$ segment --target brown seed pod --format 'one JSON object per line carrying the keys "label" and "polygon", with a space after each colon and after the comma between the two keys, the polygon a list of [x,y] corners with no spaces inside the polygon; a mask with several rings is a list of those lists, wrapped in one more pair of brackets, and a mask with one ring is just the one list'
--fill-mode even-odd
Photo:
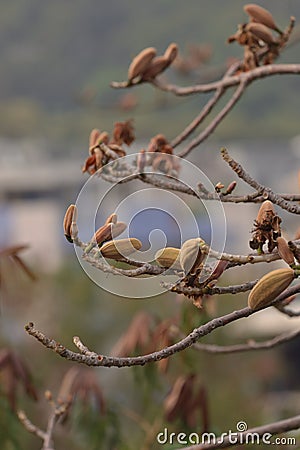
{"label": "brown seed pod", "polygon": [[246,27],[247,31],[252,33],[254,37],[265,42],[266,44],[271,45],[275,43],[276,42],[270,30],[264,25],[260,23],[256,23],[250,22]]}
{"label": "brown seed pod", "polygon": [[244,10],[250,17],[250,18],[253,22],[257,22],[262,24],[269,28],[274,30],[281,34],[282,34],[282,32],[278,27],[276,24],[272,15],[269,11],[262,7],[256,4],[250,3],[252,4],[247,4],[244,6]]}
{"label": "brown seed pod", "polygon": [[108,223],[99,228],[95,233],[93,237],[92,241],[97,243],[98,246],[101,246],[104,242],[109,241],[114,238],[120,235],[127,227],[127,225],[123,222],[119,222],[115,223]]}
{"label": "brown seed pod", "polygon": [[114,213],[109,216],[108,217],[105,222],[105,225],[111,223],[116,224],[117,222],[117,214]]}
{"label": "brown seed pod", "polygon": [[73,227],[76,226],[76,223],[78,215],[78,211],[76,206],[77,205],[71,204],[68,208],[65,214],[63,222],[64,234],[69,243],[73,243],[73,237],[72,239],[73,233]]}
{"label": "brown seed pod", "polygon": [[118,260],[126,258],[137,250],[138,250],[142,247],[142,243],[138,239],[134,238],[124,238],[126,239],[121,239],[108,242],[104,244],[100,247],[100,251],[103,257],[111,259]]}
{"label": "brown seed pod", "polygon": [[295,260],[294,259],[294,255],[290,248],[289,247],[287,241],[282,237],[278,237],[276,241],[277,245],[278,251],[279,256],[289,265],[294,264]]}
{"label": "brown seed pod", "polygon": [[96,145],[98,141],[98,139],[101,133],[100,132],[98,129],[94,129],[90,132],[89,139],[89,148],[90,148]]}
{"label": "brown seed pod", "polygon": [[275,212],[274,207],[272,202],[268,200],[265,200],[261,205],[256,218],[256,222],[259,223],[260,223],[267,218],[272,217],[270,216],[275,216]]}
{"label": "brown seed pod", "polygon": [[173,62],[178,54],[178,45],[175,43],[171,43],[167,48],[164,54],[165,58],[166,57],[170,64]]}
{"label": "brown seed pod", "polygon": [[158,250],[155,255],[155,259],[160,266],[167,268],[171,268],[171,267],[176,270],[182,270],[181,264],[179,259],[180,249],[171,247],[166,247],[166,248]]}
{"label": "brown seed pod", "polygon": [[138,76],[141,76],[148,67],[153,58],[155,57],[156,53],[156,49],[153,47],[149,47],[144,49],[132,60],[132,61],[129,67],[128,72],[128,81],[131,82]]}
{"label": "brown seed pod", "polygon": [[151,80],[153,79],[165,70],[171,63],[166,56],[162,55],[164,56],[158,56],[154,58],[153,59],[147,68],[144,72],[142,78],[144,80]]}
{"label": "brown seed pod", "polygon": [[180,263],[186,275],[190,274],[194,274],[196,269],[198,268],[203,261],[205,257],[205,253],[201,249],[201,245],[205,242],[200,238],[193,238],[195,239],[190,239],[184,242],[180,250]]}
{"label": "brown seed pod", "polygon": [[289,286],[295,277],[294,271],[290,268],[285,268],[272,271],[262,277],[258,282],[252,289],[248,297],[248,307],[254,310],[268,305],[280,294]]}

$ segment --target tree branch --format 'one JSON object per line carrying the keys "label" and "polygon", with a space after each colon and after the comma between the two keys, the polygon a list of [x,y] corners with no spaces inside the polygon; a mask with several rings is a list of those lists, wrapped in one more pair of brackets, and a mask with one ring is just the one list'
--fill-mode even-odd
{"label": "tree branch", "polygon": [[268,199],[277,205],[291,213],[296,214],[300,214],[300,207],[292,202],[292,204],[287,201],[279,195],[275,193],[269,188],[262,185],[255,180],[244,170],[242,166],[231,157],[228,152],[224,147],[221,152],[223,158],[237,175],[257,191],[263,196],[265,200]]}
{"label": "tree branch", "polygon": [[[246,438],[251,434],[255,436],[258,435],[260,438],[264,435],[268,436],[272,436],[280,434],[288,431],[295,430],[300,428],[300,415],[284,420],[253,428],[249,429],[244,432],[231,433],[231,438],[223,435],[216,439],[217,442],[213,443],[194,445],[186,447],[180,447],[181,450],[208,450],[226,448],[231,447],[238,444],[244,445],[248,443]],[[235,436],[238,440],[237,442]]]}
{"label": "tree branch", "polygon": [[[156,362],[161,360],[192,346],[196,342],[204,336],[208,335],[216,329],[240,319],[250,316],[267,307],[275,305],[297,292],[300,292],[300,284],[287,289],[281,294],[269,305],[257,310],[253,310],[248,307],[234,311],[221,317],[216,318],[199,327],[194,329],[191,333],[181,340],[176,343],[161,350],[145,355],[134,357],[125,357],[121,358],[102,355],[91,352],[91,354],[82,354],[71,351],[53,339],[49,338],[39,330],[35,329],[33,323],[29,323],[25,328],[28,334],[34,337],[46,347],[56,352],[63,358],[90,366],[115,367],[128,367],[138,365],[144,365],[151,362]],[[76,337],[77,343],[79,338]],[[84,348],[86,348],[82,343]]]}
{"label": "tree branch", "polygon": [[248,84],[247,80],[241,80],[241,81],[236,90],[229,100],[223,108],[202,132],[194,139],[190,143],[187,147],[180,152],[177,156],[182,157],[182,158],[188,155],[192,150],[209,137],[221,122],[224,118],[231,110],[241,97],[243,94]]}
{"label": "tree branch", "polygon": [[200,84],[186,87],[182,87],[172,84],[165,83],[160,79],[153,80],[152,83],[155,87],[163,91],[172,93],[178,96],[184,96],[215,91],[221,88],[226,89],[230,87],[236,86],[245,81],[247,84],[256,80],[276,75],[300,74],[300,64],[271,64],[267,65],[261,66],[247,72],[242,72],[237,75],[234,75],[229,77],[223,78],[219,81],[206,84]]}

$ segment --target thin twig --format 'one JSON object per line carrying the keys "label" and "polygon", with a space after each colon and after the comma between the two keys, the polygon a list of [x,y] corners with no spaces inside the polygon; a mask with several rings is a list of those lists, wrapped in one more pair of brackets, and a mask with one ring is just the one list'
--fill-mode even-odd
{"label": "thin twig", "polygon": [[222,88],[226,89],[230,87],[236,86],[245,81],[247,84],[255,80],[276,75],[300,74],[300,64],[271,64],[267,65],[261,66],[247,72],[242,72],[237,75],[227,77],[215,82],[184,87],[180,87],[176,85],[165,83],[160,79],[153,80],[152,83],[155,87],[163,91],[172,93],[178,96],[184,96],[215,91],[218,89]]}
{"label": "thin twig", "polygon": [[268,199],[285,210],[294,214],[300,214],[300,207],[294,203],[290,203],[279,195],[275,193],[270,189],[259,183],[255,180],[244,170],[242,166],[229,155],[228,150],[224,148],[220,151],[225,162],[227,162],[234,172],[249,185],[257,191],[263,196],[265,200]]}
{"label": "thin twig", "polygon": [[97,354],[97,356],[77,353],[68,349],[53,339],[49,338],[43,333],[35,328],[33,323],[29,323],[25,328],[28,334],[36,338],[41,344],[57,353],[63,358],[90,366],[117,367],[128,367],[138,365],[144,365],[148,363],[159,361],[192,346],[196,342],[203,337],[209,334],[218,328],[225,326],[242,318],[246,318],[257,312],[266,308],[277,304],[297,292],[300,292],[300,284],[287,289],[281,294],[269,305],[265,306],[258,310],[253,310],[248,307],[238,310],[232,312],[223,316],[213,319],[205,324],[196,328],[188,335],[176,343],[161,350],[145,355],[134,357],[114,357]]}
{"label": "thin twig", "polygon": [[279,345],[281,345],[294,339],[300,335],[300,329],[288,333],[284,333],[271,339],[261,342],[257,342],[251,339],[247,343],[243,344],[239,344],[224,346],[209,344],[195,343],[192,348],[199,351],[203,351],[209,353],[220,354],[237,353],[258,350],[265,350],[273,348]]}
{"label": "thin twig", "polygon": [[182,158],[186,156],[196,147],[206,139],[208,138],[222,121],[226,115],[227,115],[242,96],[248,84],[247,80],[241,80],[241,81],[236,90],[229,100],[223,108],[209,124],[196,138],[191,141],[189,145],[180,152],[177,156],[182,157]]}
{"label": "thin twig", "polygon": [[170,283],[162,282],[161,285],[167,289],[171,290],[173,292],[179,293],[188,296],[216,295],[229,294],[235,295],[235,294],[247,292],[254,287],[258,280],[255,280],[241,284],[223,287],[217,286],[211,286],[207,285],[202,288],[197,287],[187,286],[183,283],[174,284]]}

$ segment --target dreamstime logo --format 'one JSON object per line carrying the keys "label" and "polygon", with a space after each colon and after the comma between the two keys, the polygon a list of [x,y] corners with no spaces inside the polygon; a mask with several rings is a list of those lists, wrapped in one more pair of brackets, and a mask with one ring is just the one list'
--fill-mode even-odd
{"label": "dreamstime logo", "polygon": [[[180,164],[180,174],[175,178],[160,172],[154,172],[150,167],[146,167],[141,175],[137,171],[132,174],[132,168],[136,166],[137,154],[131,154],[112,162],[103,167],[85,183],[77,198],[79,237],[85,242],[89,242],[97,229],[102,226],[109,215],[115,213],[120,221],[127,223],[127,229],[119,236],[113,239],[117,244],[119,239],[128,238],[138,238],[142,243],[141,249],[134,252],[129,258],[139,263],[153,263],[156,252],[169,246],[179,248],[187,239],[202,237],[209,247],[219,252],[223,251],[226,238],[226,218],[221,201],[207,201],[197,198],[199,182],[210,192],[214,192],[214,185],[198,167],[191,163],[175,156],[174,166]],[[155,296],[166,291],[161,282],[176,283],[183,276],[182,272],[165,269],[163,273],[153,276],[129,277],[124,274],[117,275],[96,268],[82,257],[82,249],[75,247],[78,259],[86,274],[99,286],[109,292],[120,296],[134,298],[143,298]],[[217,261],[207,255],[204,272],[208,276],[213,271]],[[118,268],[129,268],[122,263],[106,260],[99,251],[98,259],[108,267],[112,264]],[[141,182],[139,178],[154,176],[156,181],[155,185]],[[189,190],[191,195],[172,189],[172,185],[179,181],[183,191]],[[171,189],[166,189],[166,184]]]}
{"label": "dreamstime logo", "polygon": [[271,433],[267,432],[263,433],[259,433],[253,430],[248,430],[248,424],[244,421],[239,421],[236,425],[236,431],[230,430],[223,433],[219,436],[212,432],[207,432],[200,434],[193,432],[189,433],[179,432],[180,433],[171,432],[166,428],[157,434],[156,439],[159,444],[163,445],[167,444],[176,445],[180,444],[185,445],[202,445],[206,444],[219,445],[226,443],[233,445],[243,444],[272,445],[291,445],[296,446],[296,438],[292,437],[273,437]]}

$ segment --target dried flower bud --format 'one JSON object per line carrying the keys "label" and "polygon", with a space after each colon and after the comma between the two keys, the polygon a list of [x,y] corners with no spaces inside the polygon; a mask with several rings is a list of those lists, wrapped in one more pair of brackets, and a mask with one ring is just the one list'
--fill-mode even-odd
{"label": "dried flower bud", "polygon": [[274,37],[273,36],[269,29],[264,25],[260,23],[249,23],[246,28],[246,29],[254,35],[254,37],[265,42],[266,44],[270,45],[275,43]]}
{"label": "dried flower bud", "polygon": [[155,255],[155,259],[160,266],[167,268],[171,268],[171,267],[176,270],[182,270],[181,264],[179,259],[180,249],[171,247],[166,247],[166,248],[158,250]]}
{"label": "dried flower bud", "polygon": [[109,241],[118,236],[127,228],[127,225],[123,222],[118,222],[116,223],[108,223],[99,228],[95,233],[93,237],[92,241],[97,243],[98,246],[101,246],[104,242]]}
{"label": "dried flower bud", "polygon": [[218,194],[224,187],[224,183],[223,185],[221,182],[218,182],[215,186],[215,190]]}
{"label": "dried flower bud", "polygon": [[276,24],[272,15],[269,11],[256,4],[248,4],[244,6],[244,10],[250,17],[250,18],[253,22],[257,22],[262,24],[269,28],[274,30],[281,34],[282,34],[282,32],[278,27]]}
{"label": "dried flower bud", "polygon": [[156,50],[154,47],[150,47],[142,50],[132,61],[129,67],[128,72],[128,81],[131,82],[138,76],[141,76],[149,65],[153,58],[154,58],[156,54]]}
{"label": "dried flower bud", "polygon": [[194,274],[196,269],[198,268],[203,261],[205,257],[205,253],[201,249],[201,245],[205,242],[200,238],[188,239],[190,240],[185,241],[180,250],[180,263],[186,275],[190,274]]}
{"label": "dried flower bud", "polygon": [[161,152],[161,150],[164,146],[168,144],[168,142],[166,138],[163,134],[160,133],[151,138],[147,151],[150,152]]}
{"label": "dried flower bud", "polygon": [[268,305],[280,294],[289,286],[295,277],[294,271],[290,268],[285,268],[272,271],[262,277],[255,286],[251,289],[248,299],[248,307],[254,310]]}
{"label": "dried flower bud", "polygon": [[165,58],[166,57],[170,64],[173,62],[178,54],[178,45],[175,43],[171,43],[167,48],[164,54]]}
{"label": "dried flower bud", "polygon": [[98,139],[100,135],[100,131],[98,129],[94,129],[90,132],[89,139],[89,148],[91,148],[95,146],[98,142]]}
{"label": "dried flower bud", "polygon": [[279,256],[289,265],[294,264],[295,260],[294,259],[294,255],[290,248],[289,247],[287,241],[282,237],[278,237],[276,241],[277,245],[278,251]]}
{"label": "dried flower bud", "polygon": [[167,68],[171,63],[166,56],[162,55],[164,56],[158,56],[154,58],[153,59],[150,63],[146,70],[144,72],[142,78],[144,80],[151,80],[153,79],[165,70],[167,69]]}
{"label": "dried flower bud", "polygon": [[73,231],[72,229],[77,220],[78,213],[76,205],[71,204],[68,208],[65,214],[63,222],[64,234],[69,243],[73,243]]}
{"label": "dried flower bud", "polygon": [[[113,140],[112,144],[122,145],[124,143],[128,145],[129,145],[135,140],[134,129],[132,120],[128,120],[124,122],[116,122],[114,125],[113,136]],[[121,149],[124,153],[125,153],[123,149]],[[121,155],[124,156],[126,155]]]}
{"label": "dried flower bud", "polygon": [[100,251],[103,257],[116,260],[121,260],[127,257],[142,247],[142,243],[138,239],[134,238],[124,238],[126,239],[121,239],[108,242],[104,244],[100,247]]}
{"label": "dried flower bud", "polygon": [[275,215],[274,207],[272,202],[268,200],[265,200],[261,205],[257,215],[256,220],[257,223],[260,223],[264,220],[270,218],[270,217]]}
{"label": "dried flower bud", "polygon": [[237,182],[236,181],[232,181],[228,186],[226,189],[225,195],[226,194],[231,194],[235,188],[237,184]]}
{"label": "dried flower bud", "polygon": [[117,222],[117,214],[114,213],[109,216],[108,217],[105,222],[105,225],[111,223],[116,224]]}

